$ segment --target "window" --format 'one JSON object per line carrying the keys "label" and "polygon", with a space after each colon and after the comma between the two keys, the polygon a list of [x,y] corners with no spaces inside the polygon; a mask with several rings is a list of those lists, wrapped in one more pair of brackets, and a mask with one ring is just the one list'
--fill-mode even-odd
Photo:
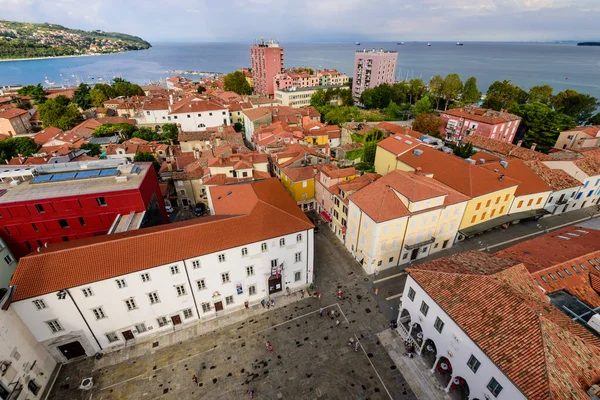
{"label": "window", "polygon": [[477,203],[475,210],[479,210],[481,206],[481,202]]}
{"label": "window", "polygon": [[377,266],[381,266],[382,264],[382,260],[380,260],[377,262]]}
{"label": "window", "polygon": [[219,254],[218,257],[219,262],[225,262],[225,254]]}
{"label": "window", "polygon": [[189,319],[189,318],[193,317],[193,313],[192,309],[188,309],[190,308],[183,310],[184,317],[185,319]]}
{"label": "window", "polygon": [[69,240],[68,237],[69,236],[62,236],[61,238],[63,242],[67,242]]}
{"label": "window", "polygon": [[302,234],[298,234],[296,237],[297,243],[303,242],[302,241]]}
{"label": "window", "polygon": [[500,200],[500,199],[499,195],[496,199],[495,204],[499,204]]}
{"label": "window", "polygon": [[124,279],[116,279],[116,281],[118,288],[123,288],[127,287],[126,283]]}
{"label": "window", "polygon": [[437,316],[434,324],[434,328],[440,333],[442,332],[444,326],[444,322],[438,317]]}
{"label": "window", "polygon": [[404,260],[408,258],[408,253],[404,253],[406,254],[403,254],[402,259]]}
{"label": "window", "polygon": [[487,389],[496,397],[499,395],[503,388],[502,387],[495,379],[496,378],[491,378],[491,379],[487,386]]}
{"label": "window", "polygon": [[142,333],[146,331],[147,329],[144,323],[140,323],[142,324],[135,325],[135,329],[137,330],[137,333]]}
{"label": "window", "polygon": [[542,280],[546,283],[548,283],[548,280],[546,276],[541,276]]}
{"label": "window", "polygon": [[152,293],[148,293],[148,296],[151,304],[155,304],[160,302],[157,292],[150,292]]}
{"label": "window", "polygon": [[523,204],[523,203],[522,199],[521,202],[520,200],[517,206],[517,208],[521,208]]}
{"label": "window", "polygon": [[427,316],[428,310],[429,310],[429,306],[424,302],[422,302],[420,309],[421,313],[425,316]]}
{"label": "window", "polygon": [[475,373],[476,373],[481,364],[473,355],[471,355],[467,363],[467,366]]}
{"label": "window", "polygon": [[541,196],[540,199],[539,197],[536,203],[538,206],[541,202],[542,200]]}
{"label": "window", "polygon": [[228,272],[221,274],[223,284],[231,282],[230,281],[230,277]]}
{"label": "window", "polygon": [[485,219],[487,212],[484,212],[481,217],[481,220]]}
{"label": "window", "polygon": [[139,276],[141,276],[142,282],[149,282],[151,280],[149,274],[147,273],[143,273]]}
{"label": "window", "polygon": [[175,266],[171,266],[170,269],[172,275],[177,274],[179,273],[179,269],[177,265],[173,265]]}
{"label": "window", "polygon": [[5,263],[8,264],[12,263],[13,261],[12,257],[10,256],[12,255],[6,255],[4,258]]}
{"label": "window", "polygon": [[137,309],[137,306],[135,301],[134,298],[130,298],[125,300],[125,303],[128,310],[129,311],[136,309]]}
{"label": "window", "polygon": [[570,276],[573,274],[566,268],[564,270],[567,275]]}
{"label": "window", "polygon": [[393,262],[394,258],[395,257],[390,257],[388,260],[389,263]]}
{"label": "window", "polygon": [[253,266],[247,266],[246,268],[247,276],[251,276],[254,275],[254,270]]}
{"label": "window", "polygon": [[157,318],[157,322],[159,327],[163,327],[169,324],[167,318],[163,316],[164,317],[161,317]]}
{"label": "window", "polygon": [[86,225],[85,221],[83,217],[78,217],[79,222],[81,226],[86,226]]}
{"label": "window", "polygon": [[580,267],[585,271],[589,270],[588,269],[583,263],[580,263]]}
{"label": "window", "polygon": [[280,247],[281,247],[285,246],[285,238],[281,238],[279,242]]}
{"label": "window", "polygon": [[48,326],[52,333],[56,333],[64,330],[64,329],[57,319],[49,321],[46,321],[47,326]]}
{"label": "window", "polygon": [[204,313],[205,313],[209,312],[211,308],[209,303],[202,303],[202,309]]}
{"label": "window", "polygon": [[578,275],[580,272],[579,270],[576,266],[572,266],[572,268]]}
{"label": "window", "polygon": [[44,209],[43,205],[40,204],[36,204],[35,206],[37,211],[41,214],[41,213],[45,213],[45,209]]}
{"label": "window", "polygon": [[44,301],[45,300],[40,299],[38,300],[34,300],[33,303],[35,307],[39,310],[47,308],[47,306]]}
{"label": "window", "polygon": [[408,297],[411,301],[415,301],[414,300],[416,293],[412,287],[409,287],[408,296]]}
{"label": "window", "polygon": [[493,209],[491,212],[490,217],[493,217],[495,215],[496,209]]}
{"label": "window", "polygon": [[108,333],[105,335],[109,343],[112,343],[118,341],[119,339],[116,333],[112,332],[113,333]]}
{"label": "window", "polygon": [[486,208],[490,206],[491,202],[491,200],[488,200],[486,204]]}
{"label": "window", "polygon": [[556,281],[557,279],[555,275],[551,273],[549,275],[552,280]]}
{"label": "window", "polygon": [[96,199],[98,206],[105,206],[107,205],[106,201],[104,197],[97,197]]}
{"label": "window", "polygon": [[297,262],[301,262],[302,261],[301,256],[301,252],[297,252],[296,254],[295,252],[295,260],[296,264]]}
{"label": "window", "polygon": [[69,228],[69,225],[66,219],[59,219],[58,222],[60,226],[60,227],[64,229]]}
{"label": "window", "polygon": [[176,292],[177,290],[177,295],[180,296],[186,295],[185,285],[179,285],[175,286]]}
{"label": "window", "polygon": [[245,247],[241,249],[242,256],[247,256],[248,254],[248,252],[247,247],[246,249]]}
{"label": "window", "polygon": [[533,202],[533,199],[530,199],[527,204],[527,206],[531,206]]}
{"label": "window", "polygon": [[475,215],[474,215],[471,220],[471,223],[474,223],[476,220],[477,216]]}
{"label": "window", "polygon": [[225,301],[226,301],[226,305],[229,305],[234,303],[234,300],[232,295],[228,296],[226,296]]}
{"label": "window", "polygon": [[296,271],[294,274],[294,281],[297,282],[301,281],[302,277],[300,276],[302,275],[301,271]]}
{"label": "window", "polygon": [[83,292],[84,297],[90,297],[94,294],[93,293],[90,287],[87,287],[82,289],[82,294]]}
{"label": "window", "polygon": [[200,268],[200,261],[198,260],[194,260],[193,262],[192,260],[192,265],[194,269],[196,269]]}
{"label": "window", "polygon": [[256,286],[254,285],[248,287],[248,292],[250,296],[256,294]]}
{"label": "window", "polygon": [[97,320],[101,319],[106,318],[106,316],[102,308],[101,307],[97,307],[99,308],[92,309],[92,311],[94,315]]}
{"label": "window", "polygon": [[261,250],[262,252],[266,252],[267,250],[267,245],[266,243],[262,243],[261,246]]}
{"label": "window", "polygon": [[272,269],[277,267],[278,265],[278,259],[272,259],[271,262],[271,267]]}
{"label": "window", "polygon": [[32,227],[35,232],[39,232],[39,231],[35,223],[31,223]]}

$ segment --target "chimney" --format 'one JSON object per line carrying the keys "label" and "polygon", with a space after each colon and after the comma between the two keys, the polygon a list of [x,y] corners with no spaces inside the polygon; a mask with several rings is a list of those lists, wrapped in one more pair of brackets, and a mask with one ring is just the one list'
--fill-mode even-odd
{"label": "chimney", "polygon": [[517,147],[521,147],[523,141],[521,140],[520,139],[517,143]]}
{"label": "chimney", "polygon": [[417,167],[415,170],[415,174],[418,175],[420,175],[422,173],[422,169],[421,167]]}
{"label": "chimney", "polygon": [[532,151],[535,151],[537,145],[536,143],[532,143],[531,148]]}

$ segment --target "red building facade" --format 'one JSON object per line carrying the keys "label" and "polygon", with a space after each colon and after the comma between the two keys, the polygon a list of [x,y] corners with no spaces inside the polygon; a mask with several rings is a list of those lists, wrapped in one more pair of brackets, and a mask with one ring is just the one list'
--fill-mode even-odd
{"label": "red building facade", "polygon": [[262,41],[252,46],[250,50],[251,55],[252,75],[254,90],[255,93],[271,97],[273,97],[275,92],[274,77],[279,74],[283,73],[284,69],[283,47],[280,47],[278,43],[271,40],[267,42]]}
{"label": "red building facade", "polygon": [[[64,177],[65,172],[50,174],[38,174],[15,185],[8,185],[0,196],[0,235],[16,257],[21,257],[43,246],[47,246],[59,242],[106,234],[119,214],[125,216],[133,212],[147,211],[142,225],[146,226],[159,224],[168,221],[156,174],[151,164],[126,164],[118,168],[90,169],[66,172],[71,179],[59,180]],[[56,175],[60,176],[55,182],[46,178]],[[98,175],[88,178],[86,174],[77,178],[78,173]],[[100,175],[101,171],[108,171],[105,176]]]}
{"label": "red building facade", "polygon": [[475,107],[465,107],[447,110],[441,113],[442,124],[440,130],[441,135],[446,141],[459,143],[467,136],[475,134],[508,143],[512,143],[521,120],[518,116],[505,112]]}

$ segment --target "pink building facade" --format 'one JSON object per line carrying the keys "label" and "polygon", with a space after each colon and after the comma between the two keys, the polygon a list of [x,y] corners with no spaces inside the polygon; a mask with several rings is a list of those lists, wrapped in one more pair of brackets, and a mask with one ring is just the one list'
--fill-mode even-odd
{"label": "pink building facade", "polygon": [[520,117],[506,112],[486,109],[475,107],[465,107],[448,110],[439,114],[442,120],[442,124],[440,130],[441,135],[446,141],[460,143],[465,137],[473,134],[478,135],[508,143],[512,143],[518,129],[521,119]]}
{"label": "pink building facade", "polygon": [[252,70],[252,75],[254,90],[257,94],[273,97],[275,92],[274,81],[274,77],[278,74],[283,73],[284,67],[284,49],[276,42],[272,40],[267,42],[262,41],[252,46],[250,50]]}
{"label": "pink building facade", "polygon": [[376,50],[370,51],[364,50],[355,52],[354,68],[353,91],[353,95],[355,103],[359,103],[360,97],[363,91],[368,88],[373,88],[384,83],[393,84],[395,80],[395,76],[398,53],[390,51]]}

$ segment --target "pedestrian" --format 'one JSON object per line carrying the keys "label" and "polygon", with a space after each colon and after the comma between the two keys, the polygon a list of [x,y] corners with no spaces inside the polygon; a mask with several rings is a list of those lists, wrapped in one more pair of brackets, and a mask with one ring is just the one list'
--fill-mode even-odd
{"label": "pedestrian", "polygon": [[375,288],[375,295],[378,295],[378,288]]}
{"label": "pedestrian", "polygon": [[244,303],[245,309],[249,309],[249,305],[248,301],[245,301]]}
{"label": "pedestrian", "polygon": [[273,351],[273,347],[270,343],[269,345],[269,349],[268,347],[269,352],[272,352]]}
{"label": "pedestrian", "polygon": [[250,390],[248,393],[250,398],[253,398],[254,396],[254,390]]}
{"label": "pedestrian", "polygon": [[271,299],[271,306],[274,307],[275,307],[275,300],[273,299]]}
{"label": "pedestrian", "polygon": [[265,308],[265,301],[264,298],[261,302],[262,307]]}
{"label": "pedestrian", "polygon": [[321,317],[323,314],[323,308],[320,308],[319,311],[319,316]]}
{"label": "pedestrian", "polygon": [[266,305],[267,309],[270,309],[270,304],[272,304],[268,301],[267,300]]}
{"label": "pedestrian", "polygon": [[268,341],[266,341],[265,346],[266,344],[266,349],[269,350],[271,346],[270,342]]}
{"label": "pedestrian", "polygon": [[342,300],[343,296],[343,294],[341,290],[341,288],[338,292],[338,299],[341,300]]}
{"label": "pedestrian", "polygon": [[336,315],[336,313],[334,309],[332,309],[331,312],[331,317],[335,317]]}
{"label": "pedestrian", "polygon": [[357,352],[359,347],[359,343],[357,340],[354,347],[355,352]]}
{"label": "pedestrian", "polygon": [[192,381],[197,385],[198,382],[197,379],[196,375],[193,375]]}
{"label": "pedestrian", "polygon": [[321,299],[321,292],[318,292],[317,295],[318,299]]}
{"label": "pedestrian", "polygon": [[340,323],[340,321],[338,320],[336,320],[336,327],[339,327]]}
{"label": "pedestrian", "polygon": [[374,278],[377,279],[378,277],[379,272],[376,268],[374,275]]}
{"label": "pedestrian", "polygon": [[302,289],[300,290],[301,298],[302,300],[304,297],[304,289]]}
{"label": "pedestrian", "polygon": [[289,287],[287,287],[286,290],[286,296],[289,297],[291,293],[291,291]]}
{"label": "pedestrian", "polygon": [[351,346],[354,344],[354,338],[350,337],[348,340],[348,345]]}

